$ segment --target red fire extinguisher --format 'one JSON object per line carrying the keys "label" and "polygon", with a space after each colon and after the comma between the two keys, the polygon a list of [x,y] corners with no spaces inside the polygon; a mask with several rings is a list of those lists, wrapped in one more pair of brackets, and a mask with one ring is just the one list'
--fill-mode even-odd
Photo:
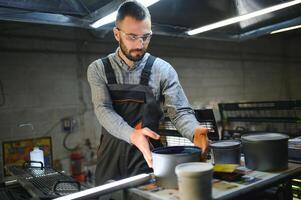
{"label": "red fire extinguisher", "polygon": [[85,180],[84,165],[83,167],[84,162],[84,158],[80,150],[81,149],[76,149],[72,151],[70,155],[71,161],[71,171],[72,177],[76,180],[80,182],[84,182]]}

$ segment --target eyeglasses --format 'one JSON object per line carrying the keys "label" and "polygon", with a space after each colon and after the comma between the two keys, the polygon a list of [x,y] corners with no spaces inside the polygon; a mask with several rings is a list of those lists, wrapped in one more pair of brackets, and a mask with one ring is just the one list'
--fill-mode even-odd
{"label": "eyeglasses", "polygon": [[140,39],[142,39],[143,42],[147,42],[151,39],[152,33],[152,31],[151,31],[148,33],[141,36],[136,35],[131,33],[126,33],[122,31],[122,30],[117,27],[116,27],[118,31],[120,31],[125,38],[129,41],[134,42]]}

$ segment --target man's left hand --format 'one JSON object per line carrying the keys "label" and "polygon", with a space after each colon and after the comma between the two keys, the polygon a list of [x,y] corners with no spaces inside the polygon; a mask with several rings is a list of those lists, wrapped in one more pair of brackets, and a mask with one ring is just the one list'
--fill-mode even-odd
{"label": "man's left hand", "polygon": [[208,147],[209,143],[207,135],[210,129],[202,127],[197,127],[194,132],[194,134],[193,143],[198,147],[202,149],[202,154],[201,159],[205,161],[207,156],[208,151]]}

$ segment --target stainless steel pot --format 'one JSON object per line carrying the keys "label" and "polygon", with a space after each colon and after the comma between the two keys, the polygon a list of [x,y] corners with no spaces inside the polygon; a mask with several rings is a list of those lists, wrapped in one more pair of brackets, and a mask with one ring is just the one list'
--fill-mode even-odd
{"label": "stainless steel pot", "polygon": [[177,178],[175,172],[175,167],[179,164],[189,162],[199,162],[200,160],[201,152],[202,152],[200,148],[193,146],[173,146],[169,147],[163,147],[157,148],[152,151],[153,165],[154,175],[155,173],[157,184],[165,188],[168,188],[173,189],[177,188]]}
{"label": "stainless steel pot", "polygon": [[209,145],[212,151],[213,158],[214,164],[239,164],[240,166],[241,148],[241,142],[237,140],[225,140],[221,141],[215,142]]}
{"label": "stainless steel pot", "polygon": [[255,134],[246,134],[241,137],[242,141],[243,148],[243,152],[245,157],[245,163],[247,168],[260,171],[274,171],[287,169],[288,165],[288,141],[289,137],[287,135],[278,133],[257,133]]}

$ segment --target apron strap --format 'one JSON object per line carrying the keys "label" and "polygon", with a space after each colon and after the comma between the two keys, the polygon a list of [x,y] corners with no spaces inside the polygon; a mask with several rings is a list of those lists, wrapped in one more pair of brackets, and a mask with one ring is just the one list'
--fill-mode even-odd
{"label": "apron strap", "polygon": [[110,84],[115,84],[117,83],[115,74],[110,62],[110,61],[108,57],[103,58],[101,59],[104,66],[106,77],[109,85]]}
{"label": "apron strap", "polygon": [[140,84],[143,85],[148,86],[150,74],[151,74],[151,70],[154,62],[156,58],[157,57],[155,57],[151,55],[149,55],[148,59],[141,74]]}

